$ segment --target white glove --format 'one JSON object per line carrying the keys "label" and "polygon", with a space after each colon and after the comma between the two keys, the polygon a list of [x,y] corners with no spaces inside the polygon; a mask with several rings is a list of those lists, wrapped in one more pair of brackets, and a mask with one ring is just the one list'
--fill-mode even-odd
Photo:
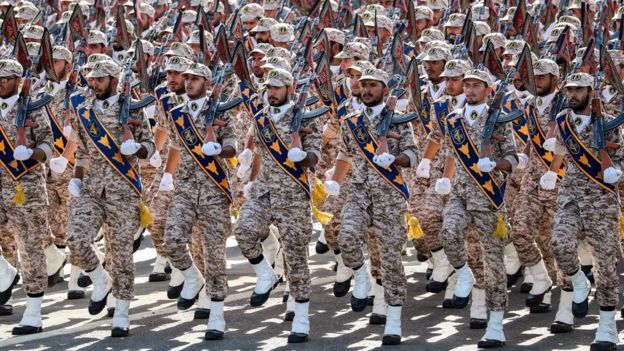
{"label": "white glove", "polygon": [[557,138],[549,138],[545,140],[543,146],[545,150],[553,152],[555,151],[556,139]]}
{"label": "white glove", "polygon": [[68,164],[68,159],[62,156],[56,158],[52,158],[50,161],[50,168],[53,173],[59,174],[63,173],[66,169]]}
{"label": "white glove", "polygon": [[254,183],[254,181],[251,181],[244,185],[243,190],[243,196],[247,199],[249,200],[250,198],[250,192],[252,187]]}
{"label": "white glove", "polygon": [[121,144],[120,150],[123,155],[129,156],[133,155],[137,152],[138,152],[141,147],[141,144],[137,143],[133,140],[132,139],[128,139]]}
{"label": "white glove", "polygon": [[324,175],[325,179],[329,180],[332,179],[335,172],[335,167],[332,167],[324,173]]}
{"label": "white glove", "polygon": [[373,160],[378,166],[386,168],[390,166],[394,162],[395,158],[393,155],[385,152],[380,155],[374,156]]}
{"label": "white glove", "polygon": [[69,138],[71,134],[72,130],[72,129],[71,125],[65,125],[63,128],[63,133],[66,138]]}
{"label": "white glove", "polygon": [[622,175],[622,171],[613,167],[608,167],[604,172],[604,181],[609,184],[616,184],[619,180]]}
{"label": "white glove", "polygon": [[250,168],[252,163],[253,157],[253,153],[250,149],[246,148],[245,148],[241,154],[237,158],[240,165],[239,167]]}
{"label": "white glove", "polygon": [[557,173],[553,172],[555,171],[549,171],[543,175],[540,179],[540,185],[542,189],[547,190],[552,190],[555,188],[557,180]]}
{"label": "white glove", "polygon": [[332,180],[328,180],[324,182],[324,184],[325,192],[330,196],[336,196],[340,194],[340,186],[338,182]]}
{"label": "white glove", "polygon": [[73,178],[69,181],[68,185],[68,189],[70,194],[76,197],[79,197],[81,192],[82,184],[82,180],[78,178]]}
{"label": "white glove", "polygon": [[174,189],[174,187],[172,175],[173,174],[165,172],[162,176],[159,187],[159,191],[167,192],[175,190]]}
{"label": "white glove", "polygon": [[519,162],[517,166],[518,169],[523,169],[527,167],[529,161],[529,157],[527,154],[523,153],[518,153],[520,154],[517,154]]}
{"label": "white glove", "polygon": [[426,158],[423,158],[417,167],[416,174],[417,177],[422,178],[429,178],[430,176],[430,168],[431,160]]}
{"label": "white glove", "polygon": [[28,148],[23,145],[20,145],[15,148],[13,155],[14,159],[20,161],[24,161],[30,159],[34,151],[30,148]]}
{"label": "white glove", "polygon": [[449,178],[444,177],[437,180],[435,186],[435,192],[441,195],[448,195],[451,191],[451,183]]}
{"label": "white glove", "polygon": [[479,170],[483,172],[489,172],[493,171],[496,166],[496,162],[491,160],[487,157],[486,158],[480,159],[479,160],[477,165]]}
{"label": "white glove", "polygon": [[162,165],[162,159],[159,152],[157,151],[155,151],[151,158],[150,156],[149,162],[152,167],[156,168],[160,168]]}
{"label": "white glove", "polygon": [[287,157],[289,161],[294,162],[299,162],[303,160],[307,155],[307,153],[302,150],[298,148],[293,148],[289,150],[288,155]]}
{"label": "white glove", "polygon": [[209,142],[204,144],[203,143],[201,150],[204,155],[209,156],[213,156],[218,155],[221,153],[222,149],[220,144],[215,142]]}

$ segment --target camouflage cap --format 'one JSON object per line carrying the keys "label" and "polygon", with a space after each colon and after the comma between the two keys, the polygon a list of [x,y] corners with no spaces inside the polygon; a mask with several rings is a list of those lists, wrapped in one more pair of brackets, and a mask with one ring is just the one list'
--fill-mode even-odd
{"label": "camouflage cap", "polygon": [[444,25],[445,29],[447,27],[463,27],[464,22],[466,17],[466,15],[457,13],[454,13],[448,16],[447,22]]}
{"label": "camouflage cap", "polygon": [[88,57],[87,61],[83,67],[81,68],[86,69],[91,69],[96,63],[104,61],[113,61],[113,59],[109,56],[105,54],[93,54]]}
{"label": "camouflage cap", "polygon": [[513,6],[511,7],[509,7],[504,17],[503,17],[499,20],[503,22],[512,21],[515,15],[516,10],[517,12],[517,7]]}
{"label": "camouflage cap", "polygon": [[347,68],[347,71],[352,71],[350,70],[356,71],[361,73],[362,72],[367,69],[373,68],[374,70],[375,66],[371,63],[372,62],[360,60],[362,61],[355,61],[351,66]]}
{"label": "camouflage cap", "polygon": [[557,24],[569,24],[574,27],[573,28],[573,29],[577,29],[581,27],[581,22],[578,18],[571,16],[562,16],[558,19]]}
{"label": "camouflage cap", "polygon": [[[154,56],[154,51],[155,49],[152,43],[146,40],[141,40],[143,52],[148,55],[153,56]],[[132,43],[132,44],[128,51],[128,55],[134,53],[136,45],[135,46],[136,41]]]}
{"label": "camouflage cap", "polygon": [[88,36],[87,40],[87,44],[92,45],[100,44],[107,45],[108,41],[106,36],[103,32],[96,30],[90,30]]}
{"label": "camouflage cap", "polygon": [[279,0],[264,0],[264,2],[263,6],[264,10],[276,10],[280,8],[281,6],[281,1]]}
{"label": "camouflage cap", "polygon": [[277,68],[283,69],[284,70],[291,71],[292,67],[291,69],[290,61],[280,57],[271,57],[264,61],[265,63],[260,67],[263,69],[271,70]]}
{"label": "camouflage cap", "polygon": [[579,11],[582,7],[581,8],[582,3],[586,3],[588,5],[591,12],[595,12],[597,9],[597,5],[595,1],[589,0],[573,0],[566,9],[566,10],[579,9]]}
{"label": "camouflage cap", "polygon": [[165,52],[164,56],[181,56],[191,60],[193,60],[195,56],[193,49],[189,46],[187,44],[178,42],[174,42],[170,47],[168,51],[166,52]]}
{"label": "camouflage cap", "polygon": [[192,63],[188,66],[187,70],[182,73],[184,75],[192,75],[202,77],[207,80],[210,80],[212,77],[212,73],[208,67],[203,64],[199,63]]}
{"label": "camouflage cap", "polygon": [[475,3],[472,7],[472,12],[473,20],[476,21],[485,21],[490,18],[489,13],[489,8],[488,8],[482,3]]}
{"label": "camouflage cap", "polygon": [[371,80],[382,82],[385,85],[387,85],[389,79],[388,75],[384,70],[375,68],[367,68],[362,71],[362,75],[358,81]]}
{"label": "camouflage cap", "polygon": [[433,18],[433,11],[429,8],[426,6],[417,6],[414,8],[415,14],[415,20],[432,20]]}
{"label": "camouflage cap", "polygon": [[[387,30],[388,32],[392,33],[393,31],[393,26],[392,21],[386,16],[377,14],[377,24],[380,29],[382,28]],[[375,18],[373,15],[373,17],[369,19],[364,21],[364,25],[368,27],[373,27],[375,24]]]}
{"label": "camouflage cap", "polygon": [[197,12],[193,10],[185,10],[182,16],[182,23],[189,24],[187,23],[192,23],[196,20],[197,16]]}
{"label": "camouflage cap", "polygon": [[179,56],[174,56],[166,60],[165,67],[165,71],[185,72],[193,62],[190,60],[186,58]]}
{"label": "camouflage cap", "polygon": [[[576,52],[575,59],[574,57],[573,64],[580,63],[582,59],[585,54],[587,48],[585,47],[580,47]],[[594,58],[594,60],[598,60],[600,56],[599,51],[598,49],[594,49],[594,54],[593,52]]]}
{"label": "camouflage cap", "polygon": [[490,26],[485,22],[481,21],[475,21],[474,23],[476,30],[476,35],[479,36],[484,36],[488,34],[490,34],[491,30]]}
{"label": "camouflage cap", "polygon": [[23,5],[15,7],[15,18],[17,19],[21,19],[31,21],[35,18],[39,11],[39,10],[36,6],[31,3],[23,3]]}
{"label": "camouflage cap", "polygon": [[566,81],[565,88],[570,87],[586,87],[593,88],[594,84],[594,77],[586,73],[574,73],[569,76]]}
{"label": "camouflage cap", "polygon": [[292,57],[291,53],[288,49],[277,47],[272,47],[266,51],[265,60],[271,57],[280,57],[290,61]]}
{"label": "camouflage cap", "polygon": [[271,38],[274,42],[279,42],[283,43],[287,42],[291,42],[295,40],[294,29],[293,25],[286,23],[279,23],[274,25],[270,28]]}
{"label": "camouflage cap", "polygon": [[534,75],[543,75],[550,74],[556,77],[560,76],[559,75],[559,68],[556,62],[550,59],[540,59],[534,62],[533,67]]}
{"label": "camouflage cap", "polygon": [[471,68],[470,64],[466,61],[462,60],[454,59],[449,61],[445,64],[445,68],[440,77],[444,77],[448,78],[457,77],[463,76],[466,72],[470,70]]}
{"label": "camouflage cap", "polygon": [[505,45],[505,49],[503,53],[503,55],[519,55],[522,51],[525,45],[525,41],[523,40],[508,40]]}
{"label": "camouflage cap", "polygon": [[39,55],[40,51],[40,44],[35,42],[30,42],[25,44],[28,52],[28,54],[30,57]]}
{"label": "camouflage cap", "polygon": [[452,52],[451,47],[449,43],[443,40],[434,40],[426,43],[424,48],[422,52],[417,56],[417,59],[421,60],[426,56],[428,51],[433,48],[440,49],[442,49],[448,52]]}
{"label": "camouflage cap", "polygon": [[241,21],[246,22],[251,21],[255,19],[258,19],[264,16],[264,10],[262,6],[258,4],[254,3],[251,3],[244,6],[240,9]]}
{"label": "camouflage cap", "polygon": [[443,10],[449,7],[449,3],[448,0],[427,0],[426,2],[426,6],[432,10]]}
{"label": "camouflage cap", "polygon": [[[557,41],[559,37],[563,32],[564,31],[564,27],[560,27],[558,26],[554,28],[546,35],[548,36],[547,43],[553,43]],[[572,42],[575,40],[575,35],[574,31],[569,31],[569,41]]]}
{"label": "camouflage cap", "polygon": [[[188,38],[186,42],[186,44],[190,44],[188,45],[195,44],[200,44],[200,31],[198,30],[194,30]],[[206,41],[206,47],[208,47],[209,43],[213,42],[213,38],[212,34],[208,31],[204,29],[204,33]]]}
{"label": "camouflage cap", "polygon": [[361,43],[350,42],[346,44],[342,51],[335,56],[335,58],[343,59],[347,58],[351,58],[362,59],[368,58],[369,54],[369,47]]}
{"label": "camouflage cap", "polygon": [[611,19],[612,20],[621,20],[622,15],[624,12],[624,6],[620,6],[617,11],[616,11]]}
{"label": "camouflage cap", "polygon": [[63,46],[57,45],[52,47],[53,59],[56,60],[65,60],[66,62],[71,64],[73,60],[73,56],[71,52],[66,48]]}
{"label": "camouflage cap", "polygon": [[416,42],[424,43],[435,40],[444,40],[444,35],[440,30],[433,28],[427,28],[422,31],[420,38]]}
{"label": "camouflage cap", "polygon": [[624,65],[624,52],[618,49],[619,50],[609,50],[609,53],[615,65]]}
{"label": "camouflage cap", "polygon": [[333,28],[324,28],[329,40],[340,44],[344,46],[346,39],[345,33],[340,30]]}
{"label": "camouflage cap", "polygon": [[258,43],[254,46],[253,50],[251,50],[249,54],[258,53],[265,55],[269,50],[273,48],[274,47],[270,44],[266,43]]}
{"label": "camouflage cap", "polygon": [[450,51],[445,49],[446,48],[438,47],[432,47],[425,51],[425,55],[421,58],[421,61],[448,61],[452,59],[452,55]]}
{"label": "camouflage cap", "polygon": [[480,49],[478,50],[483,51],[485,51],[488,42],[492,42],[494,49],[503,48],[504,48],[506,43],[506,39],[504,35],[503,34],[498,32],[493,32],[495,33],[490,33],[485,35],[483,39],[483,43]]}
{"label": "camouflage cap", "polygon": [[471,79],[475,79],[484,82],[488,85],[492,84],[491,83],[490,75],[489,74],[486,70],[476,68],[474,69],[470,69],[465,72],[464,76],[463,81]]}
{"label": "camouflage cap", "polygon": [[139,6],[139,9],[142,14],[146,14],[148,17],[153,18],[154,18],[155,14],[155,9],[149,4],[145,3],[141,3]]}
{"label": "camouflage cap", "polygon": [[253,32],[268,32],[272,26],[278,23],[275,19],[267,17],[264,17],[259,19],[257,25],[250,31]]}
{"label": "camouflage cap", "polygon": [[31,24],[29,24],[24,27],[22,32],[25,39],[30,39],[41,40],[43,36],[44,30],[44,28],[40,26]]}
{"label": "camouflage cap", "polygon": [[118,78],[121,72],[120,68],[114,61],[110,60],[105,60],[95,63],[92,67],[91,72],[85,77],[90,78],[97,78],[109,76],[114,78]]}
{"label": "camouflage cap", "polygon": [[0,77],[11,77],[13,76],[18,77],[22,77],[23,72],[23,68],[21,64],[17,60],[11,59],[0,59]]}
{"label": "camouflage cap", "polygon": [[67,22],[71,16],[72,14],[72,12],[70,11],[66,11],[62,13],[61,16],[58,21],[59,24],[63,24]]}
{"label": "camouflage cap", "polygon": [[265,85],[270,86],[278,87],[291,86],[293,85],[293,77],[291,73],[287,70],[279,68],[275,68],[268,73],[267,78]]}
{"label": "camouflage cap", "polygon": [[366,20],[371,18],[371,16],[374,18],[375,11],[376,11],[378,15],[383,15],[387,13],[387,10],[382,5],[378,4],[370,4],[365,7],[364,12],[370,15],[370,16],[366,16],[364,19]]}
{"label": "camouflage cap", "polygon": [[351,42],[363,44],[364,45],[370,50],[371,46],[371,39],[363,37],[354,37]]}

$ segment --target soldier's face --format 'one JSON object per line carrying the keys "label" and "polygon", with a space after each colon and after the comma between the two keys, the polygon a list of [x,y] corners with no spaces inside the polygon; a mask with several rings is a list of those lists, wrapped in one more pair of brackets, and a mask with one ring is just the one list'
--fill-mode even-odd
{"label": "soldier's face", "polygon": [[22,79],[15,76],[11,76],[13,77],[0,78],[0,98],[7,98],[17,94],[19,86],[22,80]]}
{"label": "soldier's face", "polygon": [[380,5],[387,9],[391,8],[393,4],[393,0],[380,0],[379,2],[379,6]]}
{"label": "soldier's face", "polygon": [[103,77],[93,78],[91,87],[95,94],[98,100],[102,100],[106,99],[113,95],[116,91],[117,83],[117,79],[107,76]]}
{"label": "soldier's face", "polygon": [[424,19],[420,19],[416,21],[416,28],[419,34],[421,32],[426,28],[427,28],[428,24],[428,20]]}
{"label": "soldier's face", "polygon": [[455,96],[459,95],[463,93],[463,85],[462,80],[463,76],[458,76],[460,77],[449,77],[445,78],[446,84],[446,91],[449,95],[454,96]]}
{"label": "soldier's face", "polygon": [[445,64],[445,62],[441,60],[437,60],[433,61],[423,61],[423,66],[427,75],[430,80],[436,80],[440,78],[440,76],[444,70]]}
{"label": "soldier's face", "polygon": [[553,92],[556,85],[556,78],[550,74],[546,74],[542,75],[535,75],[535,84],[538,96],[544,96],[548,95]]}
{"label": "soldier's face", "polygon": [[381,82],[373,80],[364,80],[360,82],[362,91],[361,96],[363,103],[367,106],[371,107],[379,105],[383,102],[384,94],[387,93],[388,88]]}
{"label": "soldier's face", "polygon": [[71,67],[65,60],[54,60],[54,70],[57,77],[61,80],[65,78],[67,74],[69,69],[68,66]]}
{"label": "soldier's face", "polygon": [[590,99],[594,93],[587,87],[568,87],[566,89],[566,93],[571,109],[576,112],[584,110],[589,104]]}
{"label": "soldier's face", "polygon": [[275,107],[284,105],[288,101],[289,97],[289,87],[285,86],[280,87],[268,85],[267,88],[267,95],[268,101],[270,105]]}
{"label": "soldier's face", "polygon": [[167,83],[167,87],[173,92],[177,94],[181,94],[185,92],[185,80],[181,73],[173,70],[169,70],[166,75]]}
{"label": "soldier's face", "polygon": [[253,53],[252,55],[251,70],[253,74],[257,77],[262,77],[264,73],[264,69],[260,68],[263,64],[261,60],[266,56],[260,53]]}
{"label": "soldier's face", "polygon": [[185,75],[185,90],[187,94],[191,100],[199,98],[205,95],[209,87],[209,81],[208,81],[202,77],[194,75]]}
{"label": "soldier's face", "polygon": [[480,104],[485,102],[487,94],[487,87],[485,83],[479,80],[473,79],[468,79],[463,81],[463,88],[465,95],[467,104],[475,105]]}
{"label": "soldier's face", "polygon": [[345,72],[355,61],[355,59],[353,58],[342,58],[340,64],[341,71]]}
{"label": "soldier's face", "polygon": [[438,25],[439,22],[442,17],[443,17],[444,13],[442,10],[436,9],[437,10],[433,10],[433,25]]}
{"label": "soldier's face", "polygon": [[266,32],[259,32],[255,33],[256,42],[259,43],[269,43],[270,39],[270,32],[268,31],[264,31]]}
{"label": "soldier's face", "polygon": [[249,21],[244,21],[242,22],[244,27],[246,31],[250,31],[252,29],[257,25],[258,21],[258,19],[254,19]]}
{"label": "soldier's face", "polygon": [[358,72],[353,70],[348,70],[347,76],[351,79],[349,79],[350,84],[350,88],[353,96],[358,97],[362,96],[361,95],[361,85],[359,81],[360,76],[361,78],[361,73]]}
{"label": "soldier's face", "polygon": [[87,56],[91,56],[93,54],[106,54],[106,47],[102,44],[88,44],[87,47]]}

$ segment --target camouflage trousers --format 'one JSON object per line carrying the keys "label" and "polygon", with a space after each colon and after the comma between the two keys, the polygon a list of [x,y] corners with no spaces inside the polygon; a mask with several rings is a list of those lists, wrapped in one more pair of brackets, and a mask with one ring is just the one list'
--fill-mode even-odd
{"label": "camouflage trousers", "polygon": [[65,241],[69,217],[69,212],[71,198],[68,189],[68,183],[72,170],[68,168],[63,174],[59,175],[49,174],[47,178],[48,207],[48,221],[51,232],[51,235],[46,236],[44,240],[44,248],[54,243],[58,246],[65,246]]}
{"label": "camouflage trousers", "polygon": [[14,268],[19,268],[19,260],[17,250],[17,245],[15,239],[14,229],[6,223],[5,223],[0,226],[0,253]]}
{"label": "camouflage trousers", "polygon": [[503,260],[504,254],[505,238],[497,238],[491,235],[497,227],[499,212],[488,210],[487,206],[484,210],[467,210],[465,200],[460,197],[451,195],[444,208],[442,230],[440,235],[444,245],[445,252],[451,265],[457,268],[462,266],[466,263],[465,238],[469,227],[473,227],[479,237],[483,255],[486,297],[486,303],[489,311],[500,311],[505,309],[507,305],[506,274]]}
{"label": "camouflage trousers", "polygon": [[2,185],[0,207],[0,223],[6,223],[2,234],[3,242],[9,242],[6,246],[8,250],[2,253],[11,264],[17,263],[17,256],[15,252],[11,253],[11,241],[14,242],[18,254],[23,288],[27,294],[42,294],[47,287],[47,279],[46,260],[43,248],[43,241],[46,235],[50,235],[47,220],[47,199],[43,177],[38,177],[31,173],[27,179],[22,178],[21,183],[25,197],[25,203],[17,206],[13,201],[16,191],[16,185],[13,181]]}
{"label": "camouflage trousers", "polygon": [[294,194],[288,194],[289,200],[284,199],[278,194],[267,193],[257,198],[249,199],[240,209],[239,217],[235,225],[233,232],[243,255],[248,259],[258,258],[262,253],[261,241],[267,238],[269,231],[269,225],[273,223],[279,230],[281,243],[284,250],[285,262],[288,268],[287,275],[291,294],[298,301],[304,301],[310,299],[310,274],[308,264],[308,246],[312,236],[312,224],[310,204],[306,194],[302,192]]}
{"label": "camouflage trousers", "polygon": [[432,250],[436,250],[442,248],[443,244],[439,237],[440,232],[442,228],[442,210],[444,206],[444,198],[435,193],[434,187],[430,187],[422,194],[410,197],[410,201],[411,215],[419,219],[424,235],[421,237],[413,240],[414,247],[422,254],[429,257]]}
{"label": "camouflage trousers", "polygon": [[[185,270],[195,262],[202,262],[197,266],[203,273],[206,283],[206,292],[212,299],[223,300],[227,295],[228,288],[226,270],[226,240],[231,231],[230,202],[224,195],[214,195],[214,189],[203,189],[199,188],[196,193],[191,195],[181,192],[175,193],[169,207],[164,236],[164,246],[166,255],[170,260],[173,266],[181,270]],[[192,255],[187,248],[190,240],[194,247],[199,249],[202,254]],[[191,237],[193,227],[197,227],[196,236]]]}
{"label": "camouflage trousers", "polygon": [[619,205],[614,201],[605,205],[605,201],[594,201],[583,204],[582,210],[577,201],[571,201],[559,206],[554,218],[554,225],[551,242],[553,253],[560,268],[566,275],[574,274],[580,267],[577,251],[578,242],[583,234],[584,234],[593,252],[595,264],[593,269],[596,274],[596,295],[599,305],[605,307],[618,306],[619,282],[616,265],[621,257],[619,229]]}
{"label": "camouflage trousers", "polygon": [[524,184],[515,200],[514,205],[515,215],[510,234],[510,238],[518,254],[520,262],[525,266],[535,266],[542,258],[550,276],[557,276],[557,285],[562,288],[571,289],[569,278],[557,267],[552,253],[551,244],[551,235],[553,228],[553,219],[555,211],[557,207],[556,195],[556,191],[547,192],[538,190],[538,184],[533,184],[534,186],[525,187]]}
{"label": "camouflage trousers", "polygon": [[466,254],[467,262],[473,274],[475,282],[474,283],[474,288],[482,289],[486,289],[485,271],[484,262],[484,254],[479,234],[474,226],[469,226],[466,230],[466,235],[464,241],[464,246]]}
{"label": "camouflage trousers", "polygon": [[146,203],[154,217],[153,223],[148,227],[152,240],[153,245],[158,255],[162,257],[166,256],[164,248],[164,240],[163,242],[165,224],[169,205],[172,197],[173,192],[164,192],[158,191],[162,175],[163,173],[148,164],[141,168],[142,173],[141,175],[148,185],[145,195]]}
{"label": "camouflage trousers", "polygon": [[90,193],[83,192],[72,209],[67,236],[67,245],[70,251],[70,263],[88,272],[96,268],[99,261],[91,244],[95,235],[104,224],[108,224],[108,231],[105,235],[106,251],[110,258],[107,262],[107,270],[110,274],[113,282],[112,295],[118,299],[131,300],[134,296],[134,285],[133,238],[140,225],[140,200],[137,194],[128,194],[122,198],[113,198],[107,195],[97,196]]}
{"label": "camouflage trousers", "polygon": [[370,241],[377,243],[383,276],[382,281],[385,295],[384,300],[388,305],[398,306],[404,303],[406,296],[407,284],[401,255],[402,247],[406,240],[407,226],[405,216],[407,205],[403,197],[387,184],[381,183],[376,186],[371,186],[363,184],[353,184],[341,213],[342,221],[339,239],[339,245],[345,265],[350,268],[354,269],[364,265],[364,257],[362,248],[365,236],[369,230],[374,233]]}

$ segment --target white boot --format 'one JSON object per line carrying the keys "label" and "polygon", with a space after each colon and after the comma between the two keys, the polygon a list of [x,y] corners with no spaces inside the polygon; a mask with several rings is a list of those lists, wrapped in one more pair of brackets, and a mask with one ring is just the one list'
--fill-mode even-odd
{"label": "white boot", "polygon": [[378,325],[385,324],[387,320],[387,312],[388,306],[385,302],[384,290],[383,286],[374,281],[372,285],[373,285],[374,294],[374,299],[372,313],[369,319],[369,324],[374,325]]}
{"label": "white boot", "polygon": [[474,288],[472,290],[472,299],[470,309],[470,318],[473,319],[487,320],[488,317],[487,312],[485,291],[484,289]]}
{"label": "white boot", "polygon": [[530,294],[534,295],[538,295],[542,294],[550,289],[552,285],[552,281],[548,274],[544,261],[540,260],[536,265],[528,267],[528,271],[529,270],[533,278],[533,285]]}
{"label": "white boot", "polygon": [[114,313],[116,308],[117,303],[117,299],[111,294],[109,294],[107,298],[107,302],[106,305],[107,311],[110,317],[114,317]]}
{"label": "white boot", "polygon": [[467,263],[460,268],[456,270],[457,281],[454,294],[457,297],[463,298],[467,298],[470,294],[474,283],[474,278],[472,273]]}
{"label": "white boot", "polygon": [[191,307],[194,303],[195,299],[204,286],[204,280],[199,270],[195,264],[192,264],[191,266],[182,272],[184,279],[184,285],[180,293],[180,296],[178,300],[178,309],[185,310]]}
{"label": "white boot", "polygon": [[264,294],[272,289],[277,282],[278,278],[273,269],[265,257],[261,262],[252,266],[256,274],[257,278],[256,285],[253,291],[258,294]]}
{"label": "white boot", "polygon": [[449,276],[453,273],[454,269],[450,264],[446,255],[443,249],[436,251],[432,251],[432,256],[434,264],[431,280],[441,283],[446,282]]}
{"label": "white boot", "polygon": [[114,316],[112,322],[112,330],[111,335],[114,337],[123,337],[129,335],[129,310],[130,300],[116,299],[115,311]]}
{"label": "white boot", "polygon": [[339,283],[345,282],[346,281],[352,278],[353,274],[353,270],[345,266],[343,259],[341,254],[335,254],[335,258],[337,263],[337,269],[335,281]]}
{"label": "white boot", "polygon": [[607,342],[617,344],[619,341],[617,328],[615,318],[616,311],[606,311],[600,310],[599,324],[596,333],[594,343],[601,342]]}
{"label": "white boot", "polygon": [[368,290],[369,292],[371,286],[369,276],[366,264],[364,264],[358,269],[353,271],[354,281],[354,286],[352,294],[354,298],[361,299],[367,299],[368,295]]}
{"label": "white boot", "polygon": [[454,291],[457,283],[457,279],[456,275],[451,275],[448,280],[448,284],[444,294],[444,300],[452,300],[453,298]]}
{"label": "white boot", "polygon": [[[17,275],[17,269],[10,265],[8,261],[4,257],[0,256],[0,293],[6,291],[14,285],[13,283]],[[8,300],[10,294],[6,299]]]}
{"label": "white boot", "polygon": [[164,256],[157,255],[155,260],[154,263],[152,273],[163,274],[165,273],[165,268],[167,260]]}
{"label": "white boot", "polygon": [[65,262],[65,257],[64,253],[53,244],[51,244],[44,248],[44,253],[46,258],[47,276],[51,276],[58,272],[63,266]]}
{"label": "white boot", "polygon": [[294,314],[292,316],[293,318],[286,318],[286,320],[291,320],[291,322],[294,318],[295,305],[295,300],[294,296],[290,296],[290,294],[287,301],[286,312],[287,315],[289,315],[290,313]]}
{"label": "white boot", "polygon": [[284,265],[285,267],[284,254],[283,247],[279,244],[277,252],[275,256],[275,259],[273,271],[274,271],[278,278],[278,279],[284,275]]}
{"label": "white boot", "polygon": [[506,341],[503,329],[504,311],[490,311],[490,314],[487,326],[486,332],[483,339],[493,341],[505,342]]}
{"label": "white boot", "polygon": [[519,259],[518,254],[513,243],[510,243],[505,246],[504,251],[505,258],[504,261],[507,276],[508,275],[512,275],[516,274],[521,267],[521,263]]}
{"label": "white boot", "polygon": [[395,345],[400,344],[401,340],[401,314],[402,306],[387,306],[387,316],[382,344],[387,345]]}
{"label": "white boot", "polygon": [[294,333],[309,335],[309,331],[310,327],[309,322],[309,302],[301,303],[295,302],[294,310],[295,314],[292,325],[291,334]]}
{"label": "white boot", "polygon": [[204,284],[204,286],[200,292],[199,295],[197,308],[199,309],[210,310],[211,308],[211,300],[209,296],[207,295],[206,291],[206,287]]}
{"label": "white boot", "polygon": [[91,279],[93,283],[93,289],[91,297],[91,300],[97,302],[102,301],[107,295],[110,291],[112,287],[112,280],[108,274],[99,263],[95,270],[87,273]]}
{"label": "white boot", "polygon": [[522,285],[528,284],[531,284],[531,286],[534,282],[534,278],[531,272],[528,268],[529,267],[525,267],[523,271],[523,275],[524,277]]}
{"label": "white boot", "polygon": [[274,232],[275,231],[270,225],[269,229],[269,233],[266,239],[261,242],[262,247],[263,251],[263,256],[268,260],[271,265],[273,265],[276,259],[276,255],[278,250],[279,242]]}
{"label": "white boot", "polygon": [[584,274],[580,268],[573,276],[569,276],[573,287],[573,303],[581,303],[587,299],[590,293],[591,289],[591,285],[589,281]]}
{"label": "white boot", "polygon": [[224,307],[224,301],[211,301],[211,311],[210,316],[208,321],[207,330],[205,338],[208,339],[222,339],[225,330]]}
{"label": "white boot", "polygon": [[169,286],[174,287],[179,286],[184,283],[184,276],[180,270],[172,266],[171,269],[172,269],[171,278],[169,284]]}
{"label": "white boot", "polygon": [[26,302],[26,308],[24,312],[23,316],[19,324],[21,327],[28,326],[41,328],[42,324],[41,307],[43,297],[27,297]]}
{"label": "white boot", "polygon": [[574,321],[574,317],[572,311],[572,306],[573,292],[569,291],[561,290],[561,294],[557,314],[556,312],[555,322],[559,322],[567,324],[572,325]]}

